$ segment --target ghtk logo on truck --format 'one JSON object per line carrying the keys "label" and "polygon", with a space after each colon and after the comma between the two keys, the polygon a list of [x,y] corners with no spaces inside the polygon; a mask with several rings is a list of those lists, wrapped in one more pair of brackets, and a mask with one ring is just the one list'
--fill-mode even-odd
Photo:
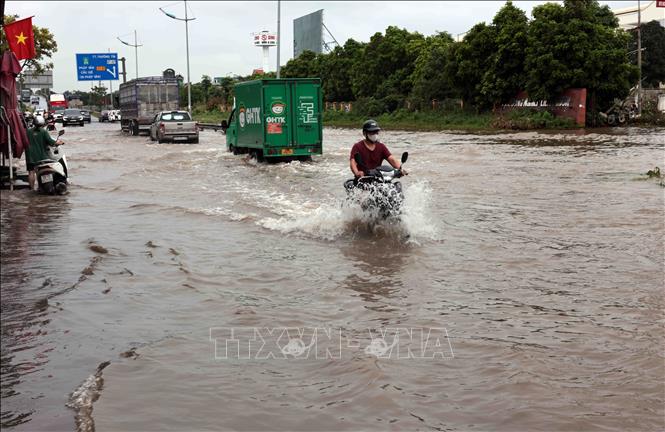
{"label": "ghtk logo on truck", "polygon": [[239,106],[239,123],[241,128],[244,128],[245,125],[261,124],[260,107],[253,107],[247,108],[243,106]]}
{"label": "ghtk logo on truck", "polygon": [[276,101],[272,103],[271,110],[273,114],[278,115],[282,115],[284,112],[286,105],[281,101]]}
{"label": "ghtk logo on truck", "polygon": [[267,134],[280,134],[284,131],[282,125],[286,123],[286,119],[284,116],[286,108],[286,104],[281,100],[275,100],[271,105],[270,111],[275,115],[266,118],[267,128]]}

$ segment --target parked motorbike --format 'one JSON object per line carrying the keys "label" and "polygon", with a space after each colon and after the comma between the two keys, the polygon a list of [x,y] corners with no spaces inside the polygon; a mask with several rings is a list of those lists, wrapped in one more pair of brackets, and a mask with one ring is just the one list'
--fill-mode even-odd
{"label": "parked motorbike", "polygon": [[[362,177],[347,180],[344,184],[347,194],[347,198],[359,204],[364,211],[375,212],[379,218],[384,219],[399,217],[404,200],[404,196],[401,183],[397,179],[403,176],[401,169],[396,169],[391,166],[382,166],[372,170],[365,170],[361,155],[355,154],[355,160],[360,169],[366,174]],[[404,152],[401,157],[402,165],[408,160],[408,152]]]}
{"label": "parked motorbike", "polygon": [[[54,195],[55,194],[62,195],[67,192],[68,182],[68,169],[65,154],[58,144],[54,146],[49,146],[48,152],[50,158],[45,160],[40,161],[35,164],[35,168],[38,185],[38,190],[43,193]],[[64,130],[58,131],[58,137],[64,134]]]}

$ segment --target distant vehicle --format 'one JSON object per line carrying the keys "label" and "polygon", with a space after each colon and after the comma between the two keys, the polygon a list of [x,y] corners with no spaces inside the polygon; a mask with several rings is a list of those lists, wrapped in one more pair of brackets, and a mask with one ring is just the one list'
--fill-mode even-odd
{"label": "distant vehicle", "polygon": [[121,119],[120,111],[118,110],[110,110],[108,113],[108,120],[111,122],[120,121]]}
{"label": "distant vehicle", "polygon": [[109,111],[107,110],[102,110],[100,114],[99,121],[100,122],[108,122],[109,120]]}
{"label": "distant vehicle", "polygon": [[63,114],[66,108],[59,106],[57,106],[52,109],[52,112],[56,122],[62,122]]}
{"label": "distant vehicle", "polygon": [[68,103],[66,99],[63,94],[51,94],[50,97],[49,103],[50,109],[54,111],[56,107],[67,108],[69,107]]}
{"label": "distant vehicle", "polygon": [[156,114],[150,127],[150,137],[152,141],[157,140],[160,144],[166,141],[179,142],[184,142],[199,143],[199,133],[197,124],[191,118],[187,111],[163,111]]}
{"label": "distant vehicle", "polygon": [[235,154],[248,153],[260,160],[264,158],[283,159],[290,159],[294,158],[306,160],[313,155],[322,155],[322,105],[321,82],[319,78],[289,78],[247,81],[235,85],[236,104],[228,119],[221,122],[221,127],[225,131],[227,149]]}
{"label": "distant vehicle", "polygon": [[141,131],[149,131],[152,122],[156,114],[162,111],[179,111],[179,86],[177,78],[158,76],[133,79],[126,83],[120,84],[119,94],[121,118],[121,127],[123,131],[127,131],[136,136]]}
{"label": "distant vehicle", "polygon": [[63,127],[72,124],[77,124],[84,127],[85,120],[81,110],[77,109],[67,109],[63,111],[62,122]]}
{"label": "distant vehicle", "polygon": [[89,111],[85,110],[81,110],[81,114],[83,115],[84,119],[85,122],[90,123],[91,123],[91,116]]}
{"label": "distant vehicle", "polygon": [[21,92],[21,101],[24,102],[31,102],[32,92],[32,90],[28,89],[22,89]]}

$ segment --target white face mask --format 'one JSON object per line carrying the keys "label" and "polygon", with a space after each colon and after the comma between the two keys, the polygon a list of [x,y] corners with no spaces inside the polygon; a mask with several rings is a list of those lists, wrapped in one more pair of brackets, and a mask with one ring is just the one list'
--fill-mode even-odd
{"label": "white face mask", "polygon": [[371,142],[377,142],[379,138],[379,134],[368,134],[367,137]]}

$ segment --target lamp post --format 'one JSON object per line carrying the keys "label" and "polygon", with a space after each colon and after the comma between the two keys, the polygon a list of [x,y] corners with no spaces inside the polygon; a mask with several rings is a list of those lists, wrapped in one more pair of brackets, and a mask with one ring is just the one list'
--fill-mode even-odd
{"label": "lamp post", "polygon": [[277,17],[277,57],[276,74],[276,78],[279,79],[280,77],[280,58],[281,36],[280,32],[281,8],[281,4],[280,0],[278,0]]}
{"label": "lamp post", "polygon": [[135,49],[135,53],[136,73],[136,77],[138,80],[139,75],[138,74],[138,52],[137,48],[142,45],[138,44],[137,41],[137,33],[135,29],[134,31],[134,43],[133,45],[128,43],[124,41],[118,37],[117,38],[120,42],[128,46],[136,48]]}
{"label": "lamp post", "polygon": [[185,22],[186,32],[186,51],[187,61],[188,95],[188,111],[191,116],[191,87],[190,72],[189,51],[188,28],[188,22],[197,19],[195,18],[188,18],[187,1],[184,1],[185,11],[185,18],[179,18],[172,14],[166,12],[160,7],[159,9],[167,16],[173,19]]}
{"label": "lamp post", "polygon": [[641,94],[642,68],[641,45],[641,9],[640,0],[638,0],[638,14],[637,37],[637,48],[638,74],[637,97],[637,104],[638,114],[641,114]]}

